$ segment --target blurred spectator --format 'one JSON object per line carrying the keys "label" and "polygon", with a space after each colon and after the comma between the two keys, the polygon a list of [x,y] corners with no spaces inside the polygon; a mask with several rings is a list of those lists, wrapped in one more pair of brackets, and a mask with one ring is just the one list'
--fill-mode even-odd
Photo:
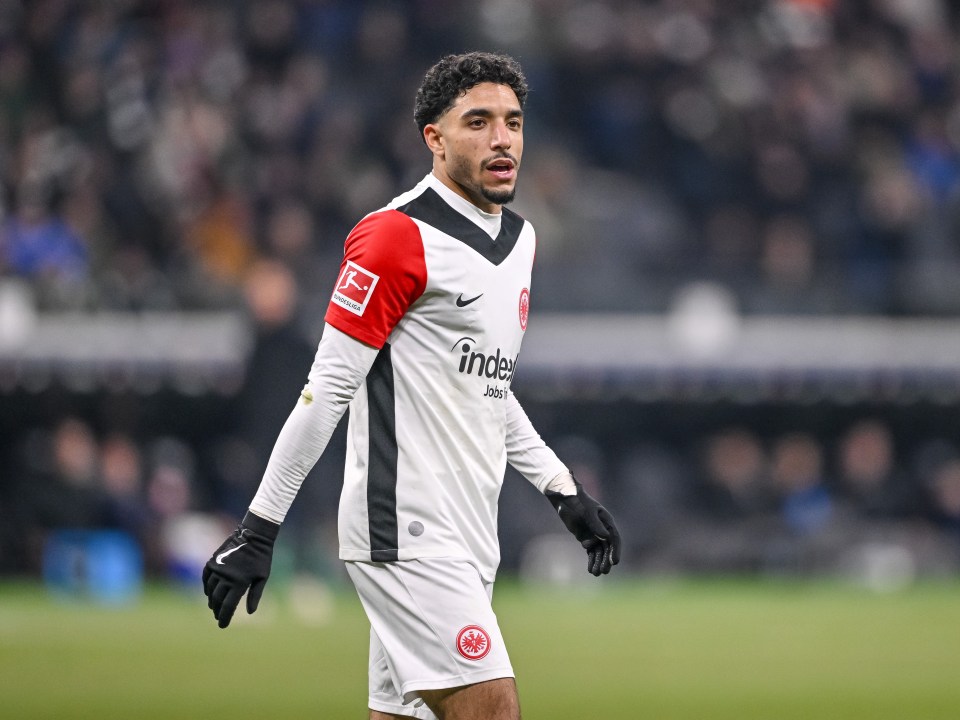
{"label": "blurred spectator", "polygon": [[780,515],[787,528],[798,535],[814,535],[826,528],[834,512],[835,502],[824,475],[823,454],[822,448],[814,437],[806,433],[797,432],[784,435],[775,441],[771,454],[771,477],[777,495]]}
{"label": "blurred spectator", "polygon": [[735,427],[722,430],[706,438],[704,444],[702,471],[703,481],[699,487],[696,499],[697,508],[702,515],[723,522],[734,522],[765,514],[773,510],[775,503],[773,489],[769,483],[766,453],[758,436],[747,428]]}
{"label": "blurred spectator", "polygon": [[953,571],[960,556],[939,534],[935,524],[924,522],[920,483],[906,473],[899,458],[890,426],[878,417],[855,421],[837,442],[838,478],[838,515],[844,540],[837,561],[837,569],[845,575],[880,589],[895,588],[913,580],[918,575],[939,575]]}
{"label": "blurred spectator", "polygon": [[[247,365],[246,377],[237,402],[237,425],[241,439],[252,447],[258,474],[265,467],[277,435],[295,403],[306,380],[319,337],[313,341],[307,340],[299,325],[299,289],[295,275],[289,267],[277,260],[260,260],[251,267],[245,277],[243,289],[249,314],[254,326],[254,346]],[[251,488],[246,488],[247,495],[251,494]]]}
{"label": "blurred spectator", "polygon": [[103,520],[103,508],[98,475],[98,457],[96,439],[89,425],[77,417],[68,417],[59,422],[53,433],[51,441],[52,468],[30,482],[33,516],[44,528],[87,528],[97,526]]}
{"label": "blurred spectator", "polygon": [[161,437],[151,443],[148,452],[148,470],[146,482],[146,496],[151,517],[148,527],[148,537],[146,559],[148,569],[169,578],[185,582],[198,579],[202,562],[199,558],[203,551],[190,545],[187,538],[180,530],[182,523],[189,520],[200,501],[195,481],[196,459],[194,452],[187,444],[173,437]]}
{"label": "blurred spectator", "polygon": [[212,292],[222,285],[228,288],[238,286],[254,259],[253,239],[250,231],[247,207],[241,199],[227,194],[220,194],[206,203],[196,216],[187,221],[183,231],[185,241],[189,254],[195,258],[201,272],[199,280],[205,287],[197,292],[205,305],[216,304],[216,295]]}
{"label": "blurred spectator", "polygon": [[838,305],[833,288],[837,286],[835,279],[818,270],[817,248],[813,231],[808,222],[799,216],[779,216],[769,221],[762,230],[760,257],[760,278],[753,293],[748,299],[747,311],[782,315],[799,314],[826,314],[837,311]]}
{"label": "blurred spectator", "polygon": [[878,520],[915,517],[920,511],[919,494],[914,484],[897,465],[896,454],[892,433],[888,425],[878,419],[868,419],[857,422],[849,428],[840,439],[838,450],[838,481],[840,497],[853,513],[867,519]]}
{"label": "blurred spectator", "polygon": [[314,344],[322,333],[323,319],[329,299],[330,289],[338,271],[343,252],[342,237],[335,240],[323,237],[314,212],[305,200],[291,195],[277,200],[265,214],[263,235],[265,243],[264,255],[275,260],[284,266],[292,273],[296,283],[297,297],[297,314],[289,318],[300,330],[308,342]]}
{"label": "blurred spectator", "polygon": [[145,534],[149,526],[150,515],[144,488],[144,464],[140,448],[132,438],[120,432],[109,435],[101,444],[99,461],[102,487],[104,494],[104,526],[121,529],[140,542],[142,548],[147,545]]}
{"label": "blurred spectator", "polygon": [[26,193],[19,198],[16,212],[4,226],[0,247],[3,251],[4,265],[17,274],[40,279],[46,276],[74,279],[82,277],[87,269],[87,255],[82,240],[60,219],[49,214],[42,199],[31,193]]}
{"label": "blurred spectator", "polygon": [[771,452],[770,475],[776,492],[780,529],[771,535],[765,559],[767,572],[802,575],[806,576],[834,572],[848,539],[847,533],[824,462],[824,446],[808,431],[791,431],[781,435],[774,440]]}
{"label": "blurred spectator", "polygon": [[17,200],[16,211],[0,227],[0,272],[6,271],[32,280],[44,306],[84,305],[87,293],[86,283],[89,266],[88,253],[85,243],[63,219],[51,213],[48,207],[50,201],[42,197],[40,190],[31,188],[22,190]]}
{"label": "blurred spectator", "polygon": [[162,437],[152,442],[149,452],[149,467],[146,484],[146,489],[149,508],[154,517],[161,522],[186,512],[194,507],[194,477],[196,462],[193,451],[184,442],[172,437]]}
{"label": "blurred spectator", "polygon": [[65,529],[89,529],[101,527],[105,519],[104,499],[99,481],[98,450],[95,436],[90,426],[78,417],[69,416],[60,420],[50,434],[38,433],[33,435],[23,451],[32,455],[27,472],[22,475],[18,499],[26,525],[28,550],[32,567],[39,568],[39,556],[45,541],[51,531]]}
{"label": "blurred spectator", "polygon": [[931,504],[931,518],[956,545],[957,551],[960,552],[960,458],[954,458],[945,461],[937,467],[929,481],[929,489]]}
{"label": "blurred spectator", "polygon": [[775,521],[775,496],[769,482],[768,461],[760,438],[745,426],[723,427],[702,439],[696,472],[695,492],[690,494],[690,524],[678,534],[679,542],[674,543],[681,567],[686,571],[753,573],[763,571],[768,541],[777,528]]}

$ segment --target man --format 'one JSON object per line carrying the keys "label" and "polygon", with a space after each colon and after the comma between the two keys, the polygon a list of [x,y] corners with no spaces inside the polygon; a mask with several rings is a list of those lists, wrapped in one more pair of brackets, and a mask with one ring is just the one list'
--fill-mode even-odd
{"label": "man", "polygon": [[325,319],[326,324],[305,388],[278,438],[260,486],[242,523],[215,553],[204,570],[204,588],[219,626],[226,627],[246,590],[248,612],[255,611],[269,572],[273,541],[303,479],[322,452],[348,404],[350,409],[347,455],[339,513],[340,553],[371,623],[369,697],[370,717],[514,720],[520,717],[514,675],[490,602],[498,562],[497,504],[507,461],[545,494],[588,553],[588,571],[604,575],[619,561],[620,539],[610,514],[588,495],[536,432],[510,389],[527,320],[535,239],[531,225],[502,206],[513,199],[523,148],[523,108],[528,88],[519,65],[510,57],[481,53],[445,57],[428,71],[415,101],[415,120],[433,159],[432,171],[414,188],[360,221],[346,239],[344,260]]}

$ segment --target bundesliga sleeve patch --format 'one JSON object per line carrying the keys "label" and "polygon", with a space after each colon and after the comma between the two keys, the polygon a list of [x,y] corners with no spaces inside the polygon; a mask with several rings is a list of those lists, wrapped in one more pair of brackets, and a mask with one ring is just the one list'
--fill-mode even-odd
{"label": "bundesliga sleeve patch", "polygon": [[379,276],[348,260],[344,266],[333,293],[331,300],[356,315],[362,316],[368,304],[376,285],[379,280]]}

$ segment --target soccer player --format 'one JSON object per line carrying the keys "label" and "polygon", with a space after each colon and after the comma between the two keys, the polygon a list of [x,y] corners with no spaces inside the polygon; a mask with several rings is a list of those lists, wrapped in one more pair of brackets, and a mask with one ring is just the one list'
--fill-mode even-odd
{"label": "soccer player", "polygon": [[325,326],[305,387],[278,437],[260,485],[241,524],[209,559],[203,574],[204,590],[220,627],[227,627],[245,591],[249,614],[256,609],[269,574],[274,540],[306,474],[318,459],[346,408],[350,409],[345,473],[338,518],[340,553],[370,621],[369,717],[516,720],[520,714],[514,675],[490,600],[498,563],[497,506],[507,461],[543,492],[587,553],[589,573],[606,574],[619,561],[620,538],[610,513],[589,496],[534,429],[510,388],[528,319],[535,234],[530,223],[503,206],[513,199],[522,156],[526,82],[518,63],[508,56],[473,53],[443,58],[427,72],[415,99],[415,121],[433,160],[432,170],[419,184],[361,220],[346,238],[344,259],[325,318]]}

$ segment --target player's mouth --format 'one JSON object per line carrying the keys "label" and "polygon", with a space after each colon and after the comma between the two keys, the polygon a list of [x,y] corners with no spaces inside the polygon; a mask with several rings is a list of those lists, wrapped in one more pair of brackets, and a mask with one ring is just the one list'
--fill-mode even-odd
{"label": "player's mouth", "polygon": [[485,167],[486,171],[490,173],[500,180],[506,181],[514,179],[516,172],[516,162],[510,158],[497,158],[487,163]]}

